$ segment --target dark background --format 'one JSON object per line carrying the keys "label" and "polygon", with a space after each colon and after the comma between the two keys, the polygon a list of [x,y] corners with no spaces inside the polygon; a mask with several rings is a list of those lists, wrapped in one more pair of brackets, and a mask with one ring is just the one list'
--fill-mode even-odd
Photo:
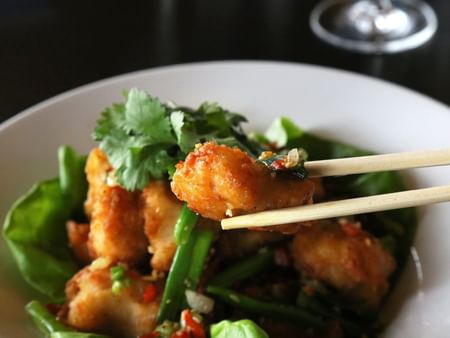
{"label": "dark background", "polygon": [[379,56],[368,56],[347,52],[330,47],[317,39],[311,32],[308,22],[309,15],[317,0],[201,0],[91,1],[0,0],[0,122],[37,102],[77,86],[107,77],[136,70],[171,64],[210,60],[247,59],[280,60],[322,65],[354,71],[385,79],[413,89],[450,105],[450,0],[428,0],[438,15],[439,27],[435,38],[426,45],[415,50],[393,55]]}

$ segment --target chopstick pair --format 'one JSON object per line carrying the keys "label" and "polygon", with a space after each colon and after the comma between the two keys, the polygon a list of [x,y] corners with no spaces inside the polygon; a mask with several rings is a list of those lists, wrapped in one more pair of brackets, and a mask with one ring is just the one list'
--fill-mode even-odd
{"label": "chopstick pair", "polygon": [[[315,220],[389,210],[450,201],[450,185],[442,186],[391,193],[372,196],[340,200],[267,211],[224,219],[221,222],[222,229],[227,230],[242,228],[261,227],[275,225],[310,221]],[[425,167],[450,165],[450,148],[441,150],[378,155],[328,160],[305,162],[305,167],[311,177],[339,176],[344,175]]]}

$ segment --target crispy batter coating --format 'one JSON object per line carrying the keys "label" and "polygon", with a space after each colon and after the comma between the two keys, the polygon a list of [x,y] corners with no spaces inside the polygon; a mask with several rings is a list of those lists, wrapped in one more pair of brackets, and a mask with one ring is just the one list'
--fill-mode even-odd
{"label": "crispy batter coating", "polygon": [[69,244],[75,255],[80,262],[86,264],[90,262],[92,258],[91,258],[87,244],[90,230],[89,224],[80,224],[73,221],[68,221],[66,225],[67,232],[68,236]]}
{"label": "crispy batter coating", "polygon": [[138,264],[146,255],[148,243],[144,233],[144,222],[139,207],[139,193],[131,193],[118,186],[110,187],[105,185],[100,193],[98,200],[94,205],[91,221],[88,245],[91,253],[95,257],[105,257],[112,261],[116,261],[125,262],[131,264]]}
{"label": "crispy batter coating", "polygon": [[227,216],[251,213],[269,209],[275,209],[305,204],[311,201],[314,191],[314,184],[309,180],[301,180],[273,174],[268,168],[261,164],[239,149],[209,142],[198,146],[187,157],[185,161],[177,164],[171,187],[176,196],[181,200],[186,201],[191,209],[199,213],[204,217],[219,221]]}
{"label": "crispy batter coating", "polygon": [[95,202],[99,199],[99,195],[103,188],[106,184],[108,175],[113,171],[113,169],[106,156],[99,148],[94,148],[90,153],[87,159],[85,171],[87,180],[89,185],[89,191],[88,189],[87,199],[84,206],[86,214],[89,218],[91,217]]}
{"label": "crispy batter coating", "polygon": [[112,284],[109,266],[93,268],[89,266],[78,272],[66,285],[66,306],[61,316],[64,322],[72,327],[82,331],[98,332],[123,337],[136,337],[152,331],[156,325],[156,318],[162,293],[161,288],[157,288],[157,298],[151,302],[144,302],[143,293],[149,282],[144,281],[136,271],[128,271],[127,276],[131,281],[131,285],[121,290],[119,294],[113,294],[111,288]]}
{"label": "crispy batter coating", "polygon": [[148,242],[144,232],[144,220],[140,209],[138,192],[129,192],[117,185],[107,183],[111,168],[106,156],[98,149],[93,149],[88,158],[86,168],[87,179],[89,183],[88,199],[85,205],[86,210],[91,219],[88,246],[92,257],[105,257],[112,261],[121,261],[132,265],[140,262],[146,256]]}
{"label": "crispy batter coating", "polygon": [[323,223],[308,227],[302,227],[295,237],[292,243],[292,253],[297,269],[306,276],[320,280],[336,288],[346,295],[356,300],[365,300],[369,306],[376,307],[389,288],[388,278],[395,269],[396,265],[394,258],[381,246],[378,240],[363,230],[357,229],[349,231],[334,223]]}
{"label": "crispy batter coating", "polygon": [[143,191],[141,196],[142,210],[145,222],[145,233],[150,242],[151,251],[153,255],[151,259],[151,265],[153,269],[160,271],[169,271],[171,263],[176,250],[176,245],[174,239],[174,226],[180,213],[181,208],[181,204],[175,197],[171,191],[167,183],[160,181],[151,181]]}

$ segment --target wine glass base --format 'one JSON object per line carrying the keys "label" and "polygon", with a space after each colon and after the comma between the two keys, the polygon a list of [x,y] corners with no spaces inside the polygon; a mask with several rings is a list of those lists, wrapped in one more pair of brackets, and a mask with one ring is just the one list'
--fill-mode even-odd
{"label": "wine glass base", "polygon": [[412,49],[418,47],[431,39],[437,30],[437,18],[432,8],[421,0],[407,1],[392,1],[394,7],[387,9],[380,9],[374,1],[366,0],[351,1],[345,0],[326,0],[318,4],[311,13],[310,24],[313,31],[318,37],[332,45],[349,50],[364,53],[394,53]]}

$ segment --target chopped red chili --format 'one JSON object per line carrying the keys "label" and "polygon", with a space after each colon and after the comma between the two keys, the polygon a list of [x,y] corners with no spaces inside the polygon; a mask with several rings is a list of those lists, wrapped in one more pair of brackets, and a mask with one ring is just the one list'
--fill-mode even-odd
{"label": "chopped red chili", "polygon": [[194,338],[204,338],[206,337],[204,329],[202,325],[197,321],[195,319],[192,314],[190,310],[186,309],[182,311],[181,316],[181,320],[186,330],[191,333]]}
{"label": "chopped red chili", "polygon": [[185,330],[179,330],[175,332],[171,335],[171,337],[169,338],[190,338],[190,337],[189,333]]}
{"label": "chopped red chili", "polygon": [[341,222],[340,225],[342,230],[347,236],[352,237],[356,237],[360,235],[361,233],[361,229],[357,224],[350,222]]}
{"label": "chopped red chili", "polygon": [[283,159],[279,159],[271,163],[271,167],[272,167],[277,170],[282,170],[286,169],[285,164],[285,160]]}
{"label": "chopped red chili", "polygon": [[144,289],[143,298],[143,299],[145,303],[149,303],[155,300],[157,295],[157,292],[156,288],[154,284],[150,284]]}

